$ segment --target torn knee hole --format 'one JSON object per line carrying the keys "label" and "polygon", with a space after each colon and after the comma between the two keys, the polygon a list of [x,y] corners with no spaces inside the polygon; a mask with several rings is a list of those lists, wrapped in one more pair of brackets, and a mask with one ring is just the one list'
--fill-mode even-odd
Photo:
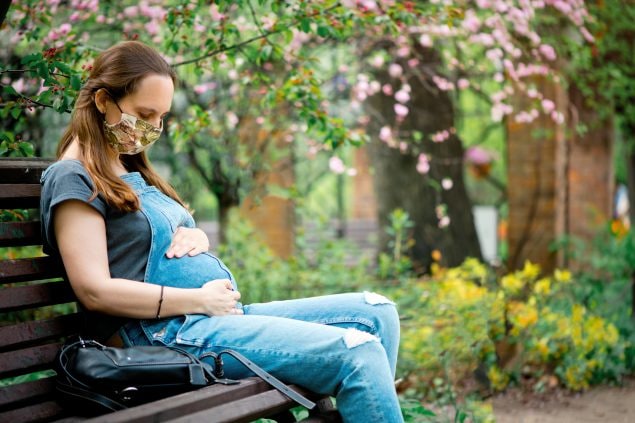
{"label": "torn knee hole", "polygon": [[373,292],[369,292],[368,291],[364,292],[364,294],[365,302],[371,305],[386,304],[390,304],[394,305],[394,302],[390,300],[386,297],[382,295]]}
{"label": "torn knee hole", "polygon": [[351,329],[347,329],[344,335],[344,341],[347,348],[351,349],[358,346],[368,342],[379,342],[379,340],[376,336],[369,333],[353,328],[349,328]]}

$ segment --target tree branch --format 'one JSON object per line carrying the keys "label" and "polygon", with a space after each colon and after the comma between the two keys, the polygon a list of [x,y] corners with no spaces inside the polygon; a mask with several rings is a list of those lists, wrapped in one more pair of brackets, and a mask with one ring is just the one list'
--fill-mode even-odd
{"label": "tree branch", "polygon": [[[268,31],[233,45],[232,46],[222,47],[198,57],[173,64],[173,67],[181,66],[198,62],[222,53],[239,48],[258,40],[265,39],[270,36],[286,31],[289,27],[285,27],[272,31]],[[320,12],[315,12],[311,14],[306,14],[293,22],[295,25],[300,19],[317,16],[322,13],[327,13],[341,5],[338,3]]]}

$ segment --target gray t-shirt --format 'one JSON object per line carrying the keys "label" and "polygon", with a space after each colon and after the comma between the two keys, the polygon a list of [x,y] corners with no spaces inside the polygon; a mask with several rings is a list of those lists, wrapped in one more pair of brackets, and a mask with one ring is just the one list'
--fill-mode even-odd
{"label": "gray t-shirt", "polygon": [[[92,201],[93,181],[79,160],[61,160],[49,166],[43,174],[41,180],[42,188],[41,195],[40,212],[43,242],[43,252],[59,259],[59,252],[54,232],[53,217],[57,205],[67,200],[79,200],[89,205],[99,212],[105,220],[109,266],[111,278],[121,278],[139,281],[143,281],[151,244],[151,228],[144,214],[139,211],[129,213],[120,211],[108,205],[99,193]],[[100,338],[106,338],[127,320],[90,312],[85,333]]]}

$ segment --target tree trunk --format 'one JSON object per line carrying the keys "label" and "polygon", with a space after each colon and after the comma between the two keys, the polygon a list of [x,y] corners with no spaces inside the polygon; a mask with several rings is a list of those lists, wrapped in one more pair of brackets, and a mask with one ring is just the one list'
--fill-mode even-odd
{"label": "tree trunk", "polygon": [[[389,215],[395,208],[402,208],[409,214],[414,226],[411,235],[415,242],[410,254],[417,270],[426,272],[432,262],[431,254],[432,250],[439,250],[442,256],[441,263],[447,266],[459,265],[466,257],[482,258],[472,213],[472,206],[465,187],[463,169],[463,145],[454,132],[454,112],[452,102],[448,92],[437,89],[431,77],[440,66],[440,58],[436,51],[419,47],[416,53],[420,63],[416,68],[411,68],[405,63],[400,63],[404,71],[404,77],[411,88],[408,114],[400,124],[394,111],[395,99],[380,92],[372,96],[364,103],[370,118],[368,127],[372,140],[369,146],[370,161],[374,171],[374,182],[377,200],[381,247],[386,249],[388,237],[384,229],[389,223]],[[404,153],[398,148],[392,148],[377,138],[382,126],[397,128],[396,142],[407,141],[409,149]],[[390,84],[396,92],[401,83],[384,71],[375,72],[375,77],[383,85]],[[421,151],[430,157],[430,171],[424,175],[417,171],[418,156]],[[441,229],[436,207],[446,204],[450,225]],[[449,138],[442,142],[431,142],[430,135],[442,130],[452,130]],[[441,188],[441,181],[446,178],[452,181],[452,187],[448,189]],[[423,136],[420,142],[415,141],[414,135],[418,130]],[[377,51],[380,46],[374,45],[372,51]]]}

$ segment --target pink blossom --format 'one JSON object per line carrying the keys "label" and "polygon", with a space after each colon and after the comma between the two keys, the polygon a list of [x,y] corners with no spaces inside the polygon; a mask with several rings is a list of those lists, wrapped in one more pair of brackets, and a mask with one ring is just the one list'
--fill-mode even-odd
{"label": "pink blossom", "polygon": [[145,24],[144,26],[149,35],[157,35],[159,31],[160,27],[156,20],[151,20],[151,21]]}
{"label": "pink blossom", "polygon": [[509,105],[501,103],[497,103],[492,106],[491,111],[491,115],[493,122],[497,122],[501,121],[504,116],[513,113],[513,107]]}
{"label": "pink blossom", "polygon": [[389,84],[384,84],[382,87],[382,92],[387,96],[391,96],[393,92],[393,89],[391,85]]}
{"label": "pink blossom", "polygon": [[357,173],[357,169],[353,168],[348,168],[346,172],[348,176],[356,176],[358,172]]}
{"label": "pink blossom", "polygon": [[550,115],[553,121],[557,123],[557,124],[561,124],[565,121],[563,113],[553,110]]}
{"label": "pink blossom", "polygon": [[587,28],[583,27],[581,27],[580,30],[581,33],[585,39],[586,41],[591,43],[595,41],[595,39],[593,35],[589,32]]}
{"label": "pink blossom", "polygon": [[24,80],[23,78],[19,78],[18,80],[14,81],[11,85],[18,93],[22,93],[23,92],[25,87]]}
{"label": "pink blossom", "polygon": [[380,54],[376,54],[370,59],[370,63],[372,67],[378,68],[382,67],[385,61],[384,57]]}
{"label": "pink blossom", "polygon": [[409,108],[401,104],[398,103],[394,105],[394,110],[396,114],[399,118],[403,118],[407,116],[409,112]]}
{"label": "pink blossom", "polygon": [[214,2],[210,7],[209,9],[210,15],[213,21],[217,21],[215,22],[221,21],[225,18],[224,14],[219,13],[218,5]]}
{"label": "pink blossom", "polygon": [[399,90],[396,94],[395,92],[395,99],[400,103],[406,103],[410,100],[410,96],[407,92],[403,90]]}
{"label": "pink blossom", "polygon": [[379,139],[385,142],[387,142],[392,139],[392,132],[391,128],[387,126],[383,126],[380,130],[379,137]]}
{"label": "pink blossom", "polygon": [[483,9],[490,8],[492,7],[492,3],[491,0],[476,0],[476,3],[479,8]]}
{"label": "pink blossom", "polygon": [[96,22],[102,24],[106,22],[106,17],[103,15],[98,15],[96,19]]}
{"label": "pink blossom", "polygon": [[372,95],[371,96],[377,93],[381,90],[381,85],[379,82],[379,81],[374,80],[370,82],[368,90],[368,95]]}
{"label": "pink blossom", "polygon": [[529,123],[535,120],[535,116],[533,114],[528,112],[522,111],[515,116],[514,119],[517,123]]}
{"label": "pink blossom", "polygon": [[466,89],[470,86],[470,82],[466,79],[464,78],[462,78],[458,80],[457,84],[458,88],[462,90]]}
{"label": "pink blossom", "polygon": [[408,143],[402,141],[400,142],[399,143],[399,150],[403,153],[405,153],[408,149]]}
{"label": "pink blossom", "polygon": [[343,174],[346,170],[346,168],[343,162],[339,157],[335,156],[334,156],[329,159],[329,167],[332,172],[336,174]]}
{"label": "pink blossom", "polygon": [[485,165],[490,163],[494,160],[492,154],[483,148],[478,146],[470,147],[466,150],[464,158],[466,162],[471,164],[478,165]]}
{"label": "pink blossom", "polygon": [[396,53],[398,57],[406,57],[410,55],[410,48],[407,46],[403,46],[399,48]]}
{"label": "pink blossom", "polygon": [[64,24],[60,25],[59,30],[60,35],[66,35],[70,32],[72,28],[71,24],[67,23],[62,23]]}
{"label": "pink blossom", "polygon": [[445,190],[450,190],[453,186],[453,181],[451,178],[447,177],[445,178],[443,178],[441,182],[442,188]]}
{"label": "pink blossom", "polygon": [[136,6],[131,6],[124,8],[123,15],[129,18],[133,18],[138,16],[139,12],[139,8]]}
{"label": "pink blossom", "polygon": [[422,34],[420,38],[419,37],[419,42],[423,47],[428,48],[432,47],[433,45],[433,41],[429,34]]}
{"label": "pink blossom", "polygon": [[432,135],[431,136],[432,141],[436,143],[440,143],[448,139],[451,133],[447,130],[443,130],[437,132]]}
{"label": "pink blossom", "polygon": [[76,22],[80,19],[80,15],[79,12],[73,12],[69,17],[70,22]]}
{"label": "pink blossom", "polygon": [[439,220],[438,225],[439,228],[444,228],[450,225],[450,217],[448,216],[444,216]]}
{"label": "pink blossom", "polygon": [[232,129],[235,128],[239,121],[238,117],[234,112],[230,111],[226,113],[226,117],[228,126]]}
{"label": "pink blossom", "polygon": [[265,122],[265,118],[262,116],[258,116],[256,119],[256,123],[259,125],[261,125]]}
{"label": "pink blossom", "polygon": [[429,157],[425,154],[421,153],[418,158],[418,162],[416,168],[417,172],[424,175],[428,173],[430,169],[430,164]]}
{"label": "pink blossom", "polygon": [[376,10],[377,9],[377,5],[375,0],[359,0],[359,2],[360,6],[367,10],[372,11]]}
{"label": "pink blossom", "polygon": [[395,78],[399,78],[403,73],[403,69],[402,68],[399,64],[393,63],[389,65],[389,67],[388,71],[391,77]]}
{"label": "pink blossom", "polygon": [[473,10],[468,10],[466,13],[465,18],[462,23],[463,28],[470,32],[475,33],[480,29],[481,23],[476,14]]}
{"label": "pink blossom", "polygon": [[543,109],[545,113],[551,113],[555,108],[555,103],[551,100],[547,99],[543,99],[541,103]]}
{"label": "pink blossom", "polygon": [[409,67],[411,68],[415,68],[419,64],[419,60],[415,58],[412,58],[407,61]]}
{"label": "pink blossom", "polygon": [[540,53],[544,56],[547,60],[552,61],[556,59],[556,53],[554,49],[551,45],[546,44],[542,44],[539,48]]}

